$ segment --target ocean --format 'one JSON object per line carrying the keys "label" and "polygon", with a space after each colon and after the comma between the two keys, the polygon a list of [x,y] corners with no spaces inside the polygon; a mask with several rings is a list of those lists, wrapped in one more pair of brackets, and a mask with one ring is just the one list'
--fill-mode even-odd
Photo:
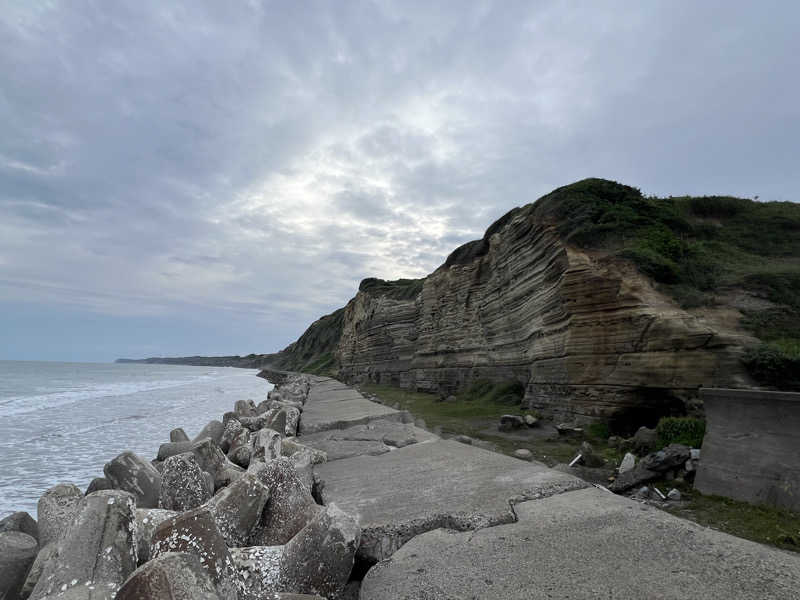
{"label": "ocean", "polygon": [[272,386],[250,369],[139,364],[64,363],[53,362],[0,361],[0,518],[21,509],[36,517],[37,500],[45,490],[58,483],[73,483],[84,489],[94,477],[103,476],[103,465],[121,452],[130,450],[148,459],[154,458],[161,443],[169,441],[169,430],[182,426],[190,437],[196,435],[209,420],[221,418],[224,412],[232,410],[236,399],[252,399],[257,403],[264,399]]}

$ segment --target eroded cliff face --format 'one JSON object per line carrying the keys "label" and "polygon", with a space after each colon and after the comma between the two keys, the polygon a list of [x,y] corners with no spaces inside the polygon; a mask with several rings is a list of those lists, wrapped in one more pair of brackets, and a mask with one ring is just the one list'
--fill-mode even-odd
{"label": "eroded cliff face", "polygon": [[513,211],[489,230],[484,238],[455,251],[445,264],[425,279],[420,293],[408,300],[363,290],[345,307],[340,338],[335,354],[341,377],[347,381],[385,383],[444,394],[452,393],[475,379],[518,380],[526,386],[525,404],[560,418],[580,422],[599,418],[640,421],[642,415],[693,412],[699,386],[747,387],[750,383],[739,362],[743,345],[755,341],[736,328],[738,320],[728,309],[687,312],[661,293],[628,261],[599,253],[591,254],[564,244],[553,226],[530,206]]}

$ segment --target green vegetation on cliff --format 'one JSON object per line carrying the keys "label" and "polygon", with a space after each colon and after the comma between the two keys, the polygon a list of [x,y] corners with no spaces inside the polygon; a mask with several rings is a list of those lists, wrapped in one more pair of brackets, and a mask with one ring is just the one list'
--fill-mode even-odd
{"label": "green vegetation on cliff", "polygon": [[643,272],[659,283],[663,291],[676,299],[685,308],[716,304],[725,292],[746,291],[752,298],[767,300],[772,306],[745,309],[742,325],[765,343],[761,347],[751,349],[743,360],[751,373],[763,383],[783,388],[800,389],[796,374],[800,358],[800,205],[789,202],[761,202],[725,196],[683,197],[660,198],[643,196],[638,189],[602,179],[587,179],[558,189],[540,199],[533,207],[537,218],[553,222],[564,240],[582,248],[607,251],[629,259]]}
{"label": "green vegetation on cliff", "polygon": [[375,278],[368,278],[361,281],[359,287],[359,291],[375,296],[384,296],[398,300],[410,300],[414,298],[421,292],[425,279],[401,279],[390,281],[383,280]]}

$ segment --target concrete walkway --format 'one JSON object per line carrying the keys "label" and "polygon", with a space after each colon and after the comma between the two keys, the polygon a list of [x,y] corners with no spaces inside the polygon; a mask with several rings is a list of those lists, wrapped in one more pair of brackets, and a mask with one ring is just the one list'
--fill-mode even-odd
{"label": "concrete walkway", "polygon": [[560,598],[667,599],[691,598],[794,599],[800,597],[800,556],[707,529],[648,506],[590,487],[582,481],[535,462],[527,462],[452,441],[441,440],[408,424],[406,414],[369,401],[352,389],[328,378],[315,378],[301,421],[305,441],[344,458],[316,466],[315,474],[323,499],[359,516],[364,533],[359,556],[367,561],[381,561],[368,572],[361,589],[361,600],[506,599]]}

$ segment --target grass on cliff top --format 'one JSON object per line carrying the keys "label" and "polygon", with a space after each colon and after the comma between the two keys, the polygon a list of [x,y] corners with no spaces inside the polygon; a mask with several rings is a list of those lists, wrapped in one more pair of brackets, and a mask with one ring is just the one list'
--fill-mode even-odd
{"label": "grass on cliff top", "polygon": [[800,381],[783,377],[798,365],[782,349],[800,340],[800,204],[789,202],[762,202],[726,196],[680,197],[644,197],[638,189],[602,179],[587,179],[558,189],[538,200],[533,209],[540,219],[554,223],[564,240],[582,248],[604,250],[631,260],[644,273],[650,276],[685,308],[716,304],[718,293],[728,289],[744,289],[777,305],[770,310],[744,311],[743,325],[766,344],[773,343],[768,356],[752,356],[744,361],[753,375],[763,383],[787,389],[800,389]]}

